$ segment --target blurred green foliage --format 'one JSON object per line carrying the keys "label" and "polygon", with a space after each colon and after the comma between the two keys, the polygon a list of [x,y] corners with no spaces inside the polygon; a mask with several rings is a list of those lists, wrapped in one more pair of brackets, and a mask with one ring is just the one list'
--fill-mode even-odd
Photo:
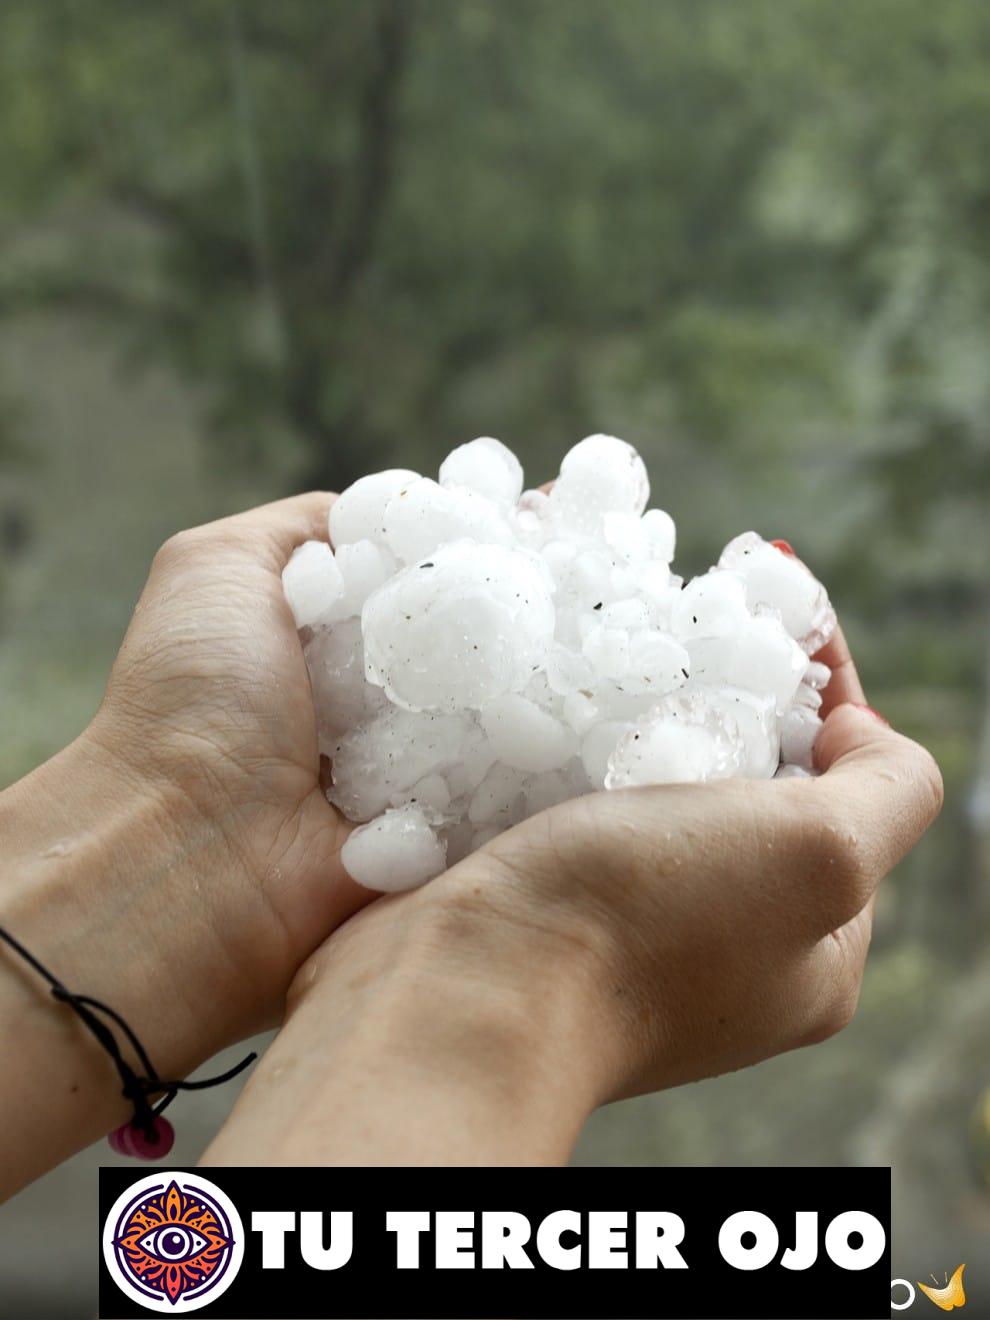
{"label": "blurred green foliage", "polygon": [[[16,579],[17,634],[0,653],[0,685],[20,730],[1,768],[9,774],[58,745],[93,702],[148,553],[171,519],[197,520],[230,507],[233,489],[257,498],[306,483],[335,487],[384,464],[431,468],[449,447],[479,433],[497,434],[520,452],[535,483],[552,474],[564,449],[589,431],[609,430],[637,444],[651,468],[655,499],[679,519],[682,568],[695,572],[745,526],[790,538],[830,585],[876,705],[937,752],[950,787],[945,819],[885,894],[862,1025],[831,1047],[760,1073],[626,1111],[624,1126],[601,1116],[589,1150],[619,1158],[669,1158],[678,1140],[690,1158],[842,1159],[849,1129],[871,1111],[880,1078],[932,1023],[939,997],[985,935],[986,891],[966,802],[979,759],[987,647],[990,471],[990,9],[974,0],[620,0],[6,0],[0,10],[0,323],[19,339],[6,371],[24,410],[9,429],[51,466],[18,486],[42,533]],[[83,351],[95,339],[156,382],[140,397],[102,378]],[[198,435],[208,436],[210,482],[190,452]],[[30,410],[45,418],[45,437],[32,433]]]}
{"label": "blurred green foliage", "polygon": [[891,535],[910,533],[954,498],[974,570],[987,556],[984,521],[967,497],[988,475],[988,387],[982,340],[990,305],[986,206],[990,192],[990,12],[969,0],[873,0],[866,6],[803,0],[628,0],[610,7],[593,0],[178,0],[150,7],[127,0],[8,0],[0,17],[0,114],[5,125],[0,213],[9,232],[41,213],[73,212],[72,234],[42,229],[21,243],[0,287],[6,305],[43,301],[97,311],[126,333],[128,346],[167,357],[210,386],[214,424],[250,454],[291,453],[301,475],[339,487],[367,466],[423,455],[481,429],[505,436],[549,472],[563,445],[592,428],[618,429],[649,452],[654,435],[723,452],[737,469],[829,452],[889,497]]}

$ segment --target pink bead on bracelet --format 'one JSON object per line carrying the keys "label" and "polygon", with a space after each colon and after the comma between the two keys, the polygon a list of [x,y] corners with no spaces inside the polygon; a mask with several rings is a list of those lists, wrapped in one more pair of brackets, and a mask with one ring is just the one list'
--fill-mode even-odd
{"label": "pink bead on bracelet", "polygon": [[173,1148],[175,1134],[173,1127],[169,1120],[157,1114],[153,1122],[154,1142],[132,1120],[111,1132],[107,1138],[109,1145],[116,1154],[151,1161],[165,1158]]}

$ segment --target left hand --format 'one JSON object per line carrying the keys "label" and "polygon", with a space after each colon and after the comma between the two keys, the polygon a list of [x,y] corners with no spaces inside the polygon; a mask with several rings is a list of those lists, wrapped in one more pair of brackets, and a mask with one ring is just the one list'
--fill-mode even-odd
{"label": "left hand", "polygon": [[[326,536],[331,496],[315,492],[178,534],[160,549],[115,664],[103,704],[88,728],[70,747],[0,796],[0,833],[6,849],[0,892],[0,920],[71,989],[105,1001],[130,1021],[162,1077],[182,1078],[222,1047],[278,1021],[287,987],[301,962],[334,927],[370,897],[343,873],[338,856],[347,828],[321,792],[314,709],[300,642],[281,586],[281,571],[297,543]],[[124,1120],[128,1113],[111,1063],[68,1009],[51,1001],[44,984],[6,949],[0,949],[0,1057],[18,1062],[0,1070],[0,1195]]]}

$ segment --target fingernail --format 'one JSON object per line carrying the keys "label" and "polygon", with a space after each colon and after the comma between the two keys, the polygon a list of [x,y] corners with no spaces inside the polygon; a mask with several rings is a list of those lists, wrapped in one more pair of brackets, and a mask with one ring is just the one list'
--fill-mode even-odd
{"label": "fingernail", "polygon": [[855,707],[863,711],[878,720],[886,726],[890,727],[890,721],[872,707],[864,703],[850,703]]}
{"label": "fingernail", "polygon": [[771,540],[771,544],[782,553],[790,557],[796,557],[795,551],[789,542],[781,538]]}

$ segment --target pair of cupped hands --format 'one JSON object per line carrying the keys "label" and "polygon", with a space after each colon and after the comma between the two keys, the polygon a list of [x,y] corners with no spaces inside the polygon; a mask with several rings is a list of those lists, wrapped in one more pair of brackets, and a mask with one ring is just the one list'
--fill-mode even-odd
{"label": "pair of cupped hands", "polygon": [[[587,1114],[604,1101],[718,1074],[830,1036],[848,1022],[857,1004],[878,882],[915,843],[941,807],[941,778],[931,755],[870,712],[841,634],[818,657],[832,667],[816,754],[820,778],[653,787],[592,795],[559,805],[506,832],[420,890],[380,899],[352,883],[339,858],[349,826],[325,799],[308,676],[280,576],[293,547],[325,536],[331,495],[311,493],[176,535],[158,552],[95,720],[73,745],[0,797],[0,823],[13,865],[0,893],[0,918],[72,988],[107,1001],[131,1022],[162,1076],[184,1076],[222,1048],[281,1021],[281,1029],[205,1157],[208,1163],[517,1163],[565,1161]],[[6,957],[0,1030],[6,1034],[3,1160],[14,1187],[127,1118],[114,1071],[77,1021]]]}

